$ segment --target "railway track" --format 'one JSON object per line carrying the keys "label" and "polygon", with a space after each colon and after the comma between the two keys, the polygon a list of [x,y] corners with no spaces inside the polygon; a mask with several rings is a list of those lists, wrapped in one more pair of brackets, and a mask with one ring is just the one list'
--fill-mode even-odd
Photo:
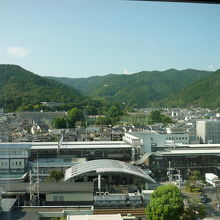
{"label": "railway track", "polygon": [[142,217],[142,216],[146,216],[145,211],[145,209],[143,208],[135,208],[131,209],[94,209],[94,213],[95,215],[98,214],[121,214],[123,216],[132,215]]}

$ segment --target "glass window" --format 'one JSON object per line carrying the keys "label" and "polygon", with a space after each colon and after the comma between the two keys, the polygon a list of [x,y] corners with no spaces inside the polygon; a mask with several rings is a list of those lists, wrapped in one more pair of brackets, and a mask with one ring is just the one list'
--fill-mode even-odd
{"label": "glass window", "polygon": [[64,196],[59,196],[59,201],[64,201]]}
{"label": "glass window", "polygon": [[11,155],[15,155],[15,151],[10,151],[9,154]]}

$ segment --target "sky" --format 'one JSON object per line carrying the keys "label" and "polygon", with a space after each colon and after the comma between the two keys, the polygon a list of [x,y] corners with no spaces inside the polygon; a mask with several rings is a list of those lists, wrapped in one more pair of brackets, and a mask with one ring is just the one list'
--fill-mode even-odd
{"label": "sky", "polygon": [[181,70],[190,68],[213,71],[220,68],[220,5],[207,4],[152,2],[116,0],[0,0],[0,64],[16,64],[30,71],[42,76],[50,76],[79,78],[112,73],[117,74],[129,74],[141,71],[162,70],[173,68]]}

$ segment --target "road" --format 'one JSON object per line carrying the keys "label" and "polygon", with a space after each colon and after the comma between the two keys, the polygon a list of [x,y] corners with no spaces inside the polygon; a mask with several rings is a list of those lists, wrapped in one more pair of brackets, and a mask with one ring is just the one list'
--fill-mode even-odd
{"label": "road", "polygon": [[[204,187],[203,189],[203,193],[205,193],[207,195],[208,199],[206,203],[204,203],[204,205],[206,208],[207,214],[206,216],[208,217],[219,216],[219,220],[220,218],[220,206],[218,209],[217,205],[220,204],[220,191],[215,189],[214,188],[210,186],[211,187]],[[196,203],[200,202],[200,194],[202,193],[191,193],[187,192],[184,190],[182,190],[183,194],[190,198],[193,201],[198,202]]]}

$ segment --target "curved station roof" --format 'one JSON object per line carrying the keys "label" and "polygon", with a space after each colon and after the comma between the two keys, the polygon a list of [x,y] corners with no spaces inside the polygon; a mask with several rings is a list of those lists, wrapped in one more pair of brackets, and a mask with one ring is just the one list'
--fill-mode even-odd
{"label": "curved station roof", "polygon": [[103,159],[99,160],[95,160],[89,161],[75,165],[70,168],[66,170],[65,177],[65,181],[71,180],[73,178],[81,175],[85,175],[87,173],[94,172],[98,174],[105,173],[123,173],[140,177],[151,182],[155,182],[151,177],[142,170],[139,168],[130,164],[120,161],[116,160]]}

